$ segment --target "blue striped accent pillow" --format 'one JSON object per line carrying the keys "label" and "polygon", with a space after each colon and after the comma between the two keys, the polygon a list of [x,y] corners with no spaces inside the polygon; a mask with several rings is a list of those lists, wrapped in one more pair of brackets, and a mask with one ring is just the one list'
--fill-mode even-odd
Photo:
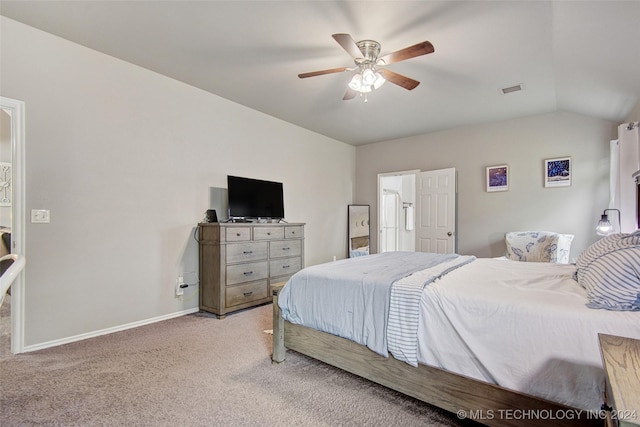
{"label": "blue striped accent pillow", "polygon": [[586,289],[589,301],[587,307],[614,310],[628,310],[635,311],[640,310],[640,231],[630,234],[616,234],[608,236],[596,242],[590,246],[581,254],[576,263],[577,268],[576,277],[578,283]]}

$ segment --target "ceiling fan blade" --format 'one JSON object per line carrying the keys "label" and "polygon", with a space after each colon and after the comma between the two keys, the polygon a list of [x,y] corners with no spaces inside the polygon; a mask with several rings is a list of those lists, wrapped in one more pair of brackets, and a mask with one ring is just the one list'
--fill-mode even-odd
{"label": "ceiling fan blade", "polygon": [[364,56],[360,50],[353,39],[349,34],[333,34],[332,36],[343,48],[348,53],[354,58],[361,58]]}
{"label": "ceiling fan blade", "polygon": [[415,45],[393,52],[378,58],[378,62],[385,65],[401,61],[415,57],[427,54],[433,53],[435,50],[432,44],[428,41],[424,41]]}
{"label": "ceiling fan blade", "polygon": [[394,72],[386,69],[378,69],[378,70],[386,80],[392,83],[402,87],[408,90],[412,90],[420,84],[420,82],[410,78]]}
{"label": "ceiling fan blade", "polygon": [[357,93],[356,91],[348,87],[343,97],[343,100],[348,100],[352,99],[356,97]]}
{"label": "ceiling fan blade", "polygon": [[328,69],[324,70],[305,73],[302,73],[297,76],[300,78],[305,78],[322,75],[334,73],[339,73],[348,70],[348,68],[346,67],[342,67],[338,68]]}

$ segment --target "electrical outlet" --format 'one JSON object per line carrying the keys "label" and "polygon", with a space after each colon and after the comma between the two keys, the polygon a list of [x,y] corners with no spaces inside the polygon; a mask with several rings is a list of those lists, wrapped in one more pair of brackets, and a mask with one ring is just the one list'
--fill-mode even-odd
{"label": "electrical outlet", "polygon": [[47,209],[32,209],[31,212],[31,223],[50,223],[50,211]]}
{"label": "electrical outlet", "polygon": [[183,284],[184,286],[184,279],[182,275],[179,275],[176,281],[176,289],[175,287],[176,296],[180,296],[183,295],[184,291],[184,290],[182,287]]}

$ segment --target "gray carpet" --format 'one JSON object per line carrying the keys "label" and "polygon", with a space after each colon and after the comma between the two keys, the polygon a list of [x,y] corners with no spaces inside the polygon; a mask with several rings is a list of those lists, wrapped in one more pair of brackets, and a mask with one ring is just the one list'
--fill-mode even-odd
{"label": "gray carpet", "polygon": [[0,425],[5,426],[44,425],[79,426],[153,426],[157,425],[204,426],[456,426],[464,425],[455,416],[294,352],[287,352],[287,361],[280,365],[270,364],[271,336],[263,331],[271,328],[272,305],[266,305],[227,316],[223,321],[202,312],[92,339],[35,352],[6,357],[0,361]]}

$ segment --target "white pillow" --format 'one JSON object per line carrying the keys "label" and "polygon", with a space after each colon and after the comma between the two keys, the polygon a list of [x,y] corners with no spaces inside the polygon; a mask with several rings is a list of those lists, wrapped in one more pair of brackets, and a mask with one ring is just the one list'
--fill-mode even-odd
{"label": "white pillow", "polygon": [[517,261],[534,262],[546,262],[568,264],[571,245],[575,235],[567,234],[562,234],[544,231],[522,231],[520,232],[509,232],[505,234],[505,239],[507,250],[506,257],[511,260]]}

